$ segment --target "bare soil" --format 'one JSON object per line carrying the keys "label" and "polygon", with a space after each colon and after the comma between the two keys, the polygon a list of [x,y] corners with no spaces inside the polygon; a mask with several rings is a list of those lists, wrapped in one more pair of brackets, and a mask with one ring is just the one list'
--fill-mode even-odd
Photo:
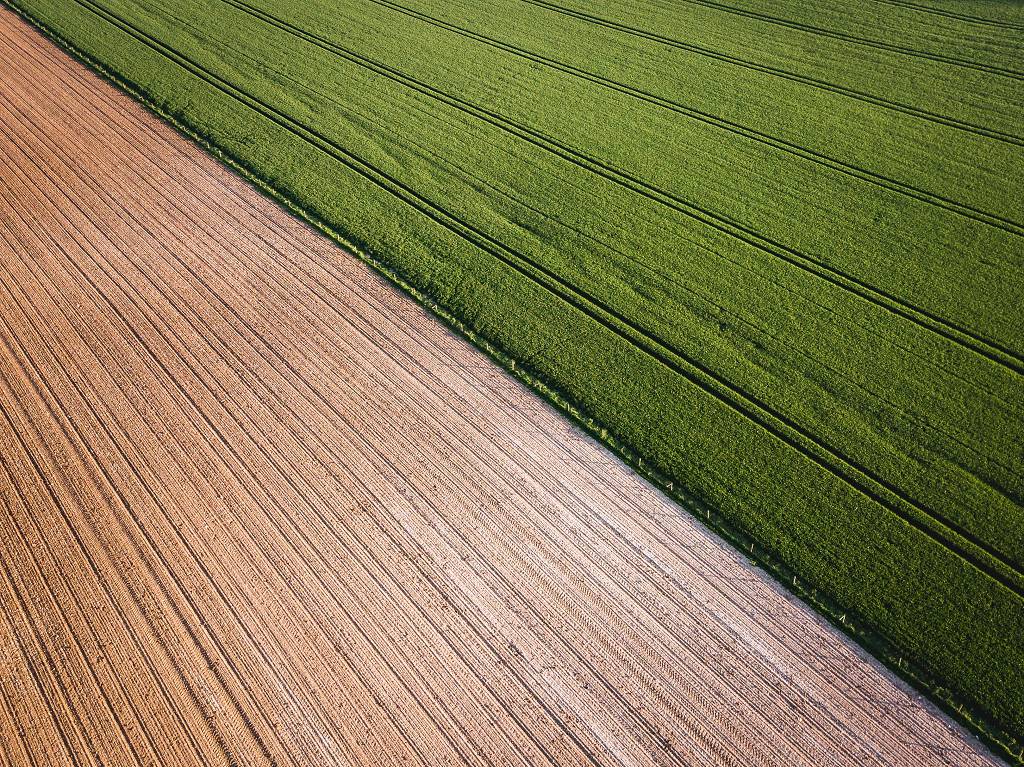
{"label": "bare soil", "polygon": [[0,763],[7,765],[391,764],[972,765],[994,761],[971,738],[494,365],[351,257],[283,211],[4,10],[0,21],[0,375]]}

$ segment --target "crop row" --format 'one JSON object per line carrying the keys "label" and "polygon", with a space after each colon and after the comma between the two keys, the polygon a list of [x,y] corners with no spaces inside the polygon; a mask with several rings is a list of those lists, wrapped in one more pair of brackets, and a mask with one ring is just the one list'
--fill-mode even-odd
{"label": "crop row", "polygon": [[[788,135],[759,109],[732,116],[721,104],[757,91],[774,100],[760,73],[734,66],[715,83],[718,107],[706,105],[704,60],[676,59],[655,42],[619,34],[609,51],[662,68],[666,85],[654,86],[636,63],[608,72],[612,55],[573,62],[552,33],[509,24],[501,47],[444,28],[438,8],[418,2],[435,23],[390,8],[392,0],[300,8],[280,0],[75,0],[18,0],[18,5],[257,176],[397,273],[593,416],[652,465],[713,508],[804,580],[1006,732],[1022,732],[1022,651],[1012,633],[1022,620],[1021,472],[1024,334],[1012,306],[1021,238],[1014,230],[906,193],[910,187],[1019,226],[1000,194],[1018,160],[1006,142],[857,101],[863,126],[874,120],[918,130],[917,153],[935,158],[962,149],[961,190],[883,154],[884,167],[861,162],[878,131],[855,132],[824,150],[821,134]],[[810,124],[821,89],[782,79],[780,105],[805,99],[800,125]],[[820,155],[894,179],[895,189],[826,167]],[[789,143],[809,156],[714,123],[715,119]],[[667,99],[713,117],[685,119],[656,100]],[[484,28],[483,13],[460,20],[459,29]],[[568,19],[562,34],[581,39]],[[825,92],[832,105],[847,97]]]}

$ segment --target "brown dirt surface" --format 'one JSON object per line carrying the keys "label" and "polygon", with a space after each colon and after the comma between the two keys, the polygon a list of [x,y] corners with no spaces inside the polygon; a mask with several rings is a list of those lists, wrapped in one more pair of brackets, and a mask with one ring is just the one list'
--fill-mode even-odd
{"label": "brown dirt surface", "polygon": [[369,269],[281,209],[4,10],[0,21],[0,369],[0,763],[5,765],[438,764],[543,765],[972,765],[993,763],[979,745],[682,511]]}

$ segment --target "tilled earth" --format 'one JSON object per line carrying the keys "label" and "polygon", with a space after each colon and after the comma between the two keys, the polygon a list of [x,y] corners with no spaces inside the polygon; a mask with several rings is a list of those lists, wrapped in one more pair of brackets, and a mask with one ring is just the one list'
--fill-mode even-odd
{"label": "tilled earth", "polygon": [[357,261],[284,212],[4,10],[0,20],[0,380],[0,763],[10,765],[493,764],[974,765],[994,761],[973,740],[610,455]]}

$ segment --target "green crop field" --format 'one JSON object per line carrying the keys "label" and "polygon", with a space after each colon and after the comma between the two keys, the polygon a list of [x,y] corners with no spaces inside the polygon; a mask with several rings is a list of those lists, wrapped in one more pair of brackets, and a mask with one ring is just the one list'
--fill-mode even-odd
{"label": "green crop field", "polygon": [[45,29],[403,281],[573,406],[733,537],[892,664],[1016,753],[1024,741],[1024,4],[986,0],[856,0],[819,4],[777,0],[6,0]]}

